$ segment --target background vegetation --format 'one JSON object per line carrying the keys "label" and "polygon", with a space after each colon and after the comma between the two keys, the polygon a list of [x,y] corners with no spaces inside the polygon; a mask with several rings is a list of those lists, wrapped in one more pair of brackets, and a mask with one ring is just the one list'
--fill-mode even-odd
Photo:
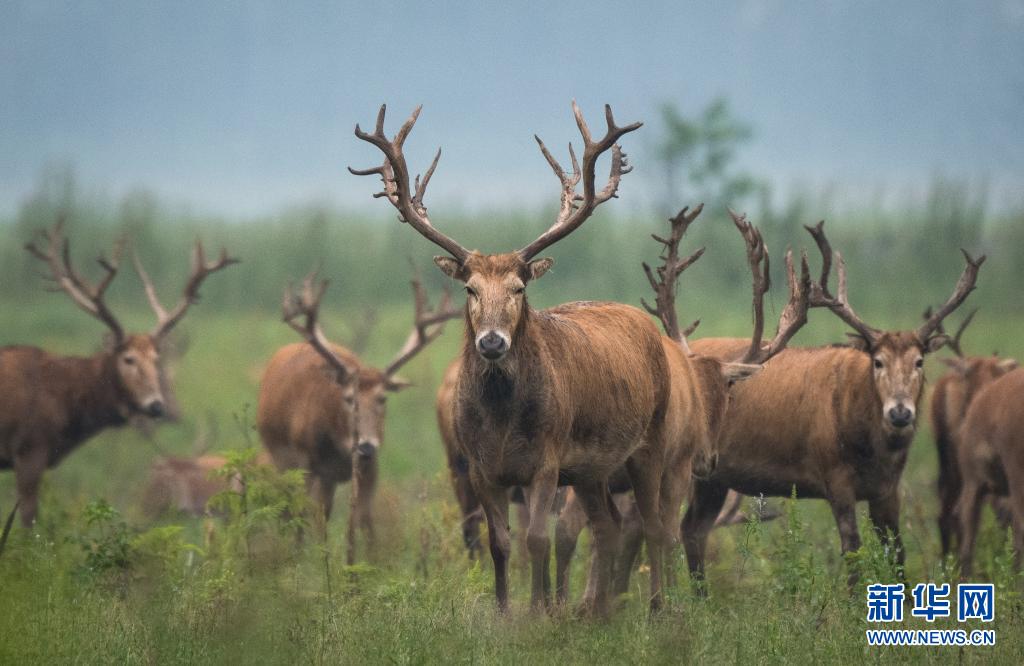
{"label": "background vegetation", "polygon": [[[834,523],[824,503],[785,501],[783,520],[718,530],[711,539],[710,600],[696,600],[685,585],[672,591],[667,612],[649,619],[642,599],[643,573],[609,624],[581,623],[564,610],[544,619],[527,614],[525,575],[515,579],[512,617],[495,616],[489,563],[466,560],[434,418],[434,391],[461,338],[458,322],[403,372],[416,385],[391,399],[377,508],[380,546],[362,565],[341,566],[347,488],[341,489],[327,541],[294,545],[294,510],[303,500],[298,479],[268,476],[250,461],[258,440],[252,426],[261,370],[274,349],[295,337],[278,319],[282,286],[318,264],[333,284],[325,299],[324,324],[330,337],[345,344],[373,309],[378,323],[362,355],[368,362],[384,364],[403,342],[411,317],[408,256],[420,268],[433,294],[448,286],[429,262],[435,249],[389,214],[376,216],[310,206],[252,219],[217,219],[165,204],[143,190],[116,201],[82,192],[70,170],[58,168],[46,173],[14,219],[0,221],[0,344],[31,343],[62,354],[89,354],[100,346],[103,329],[58,294],[49,294],[23,244],[65,212],[75,261],[85,273],[96,268],[91,260],[125,234],[153,276],[165,302],[177,297],[187,272],[189,247],[199,237],[210,251],[224,245],[244,263],[212,277],[181,328],[188,350],[172,365],[184,417],[149,434],[131,428],[102,433],[46,476],[41,523],[31,532],[15,528],[0,567],[0,663],[49,661],[159,663],[270,662],[418,663],[542,661],[772,663],[967,661],[1020,664],[1024,656],[1021,580],[1011,569],[1007,541],[987,517],[980,550],[981,575],[997,583],[996,648],[868,649],[863,593],[848,593]],[[964,266],[957,248],[990,255],[969,305],[982,310],[964,341],[969,352],[1024,356],[1023,299],[1024,209],[991,211],[984,189],[936,178],[925,201],[900,209],[865,202],[855,207],[838,205],[827,195],[794,195],[779,203],[761,181],[732,169],[733,151],[750,133],[719,101],[693,122],[666,106],[662,160],[673,172],[690,174],[665,199],[710,202],[687,242],[708,247],[707,255],[683,276],[678,300],[682,320],[702,319],[697,335],[746,336],[750,331],[749,276],[740,242],[722,202],[741,201],[771,247],[775,283],[783,285],[783,248],[813,247],[801,226],[825,217],[830,238],[849,264],[852,303],[867,320],[882,328],[912,328],[925,307],[945,300]],[[654,260],[665,214],[627,213],[623,207],[601,213],[552,251],[556,269],[530,289],[531,303],[539,308],[575,299],[609,299],[636,304],[648,290],[639,262]],[[190,454],[201,431],[247,480],[248,498],[220,497],[220,517],[209,522],[175,515],[153,522],[139,508],[149,465],[159,453]],[[935,454],[924,418],[902,486],[909,581],[953,581],[952,563],[940,561],[935,522]],[[493,251],[522,246],[546,228],[554,211],[496,211],[469,216],[432,210],[436,224],[468,246]],[[130,328],[148,329],[154,321],[127,260],[109,298]],[[866,544],[856,559],[866,581],[894,579],[892,570],[865,522]],[[836,318],[816,312],[793,344],[841,341],[843,328]],[[5,516],[15,496],[13,474],[0,474],[0,506]],[[580,591],[585,547],[578,550],[574,590]],[[776,288],[770,312],[777,313],[786,295]],[[943,368],[932,358],[927,371],[935,378]]]}

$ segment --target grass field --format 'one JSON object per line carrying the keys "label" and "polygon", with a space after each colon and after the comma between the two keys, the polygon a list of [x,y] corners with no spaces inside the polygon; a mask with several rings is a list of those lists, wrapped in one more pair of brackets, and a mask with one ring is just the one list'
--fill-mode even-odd
{"label": "grass field", "polygon": [[[719,529],[711,537],[710,599],[697,600],[686,585],[671,591],[666,610],[652,619],[641,599],[646,580],[642,571],[609,623],[580,621],[567,610],[546,618],[529,613],[526,570],[513,575],[513,612],[502,618],[494,610],[490,563],[467,561],[434,418],[434,391],[461,338],[459,321],[402,372],[416,385],[391,399],[376,512],[381,533],[378,551],[356,567],[343,567],[347,487],[340,490],[326,546],[311,538],[298,550],[289,535],[279,533],[274,499],[265,512],[214,521],[212,541],[202,520],[178,517],[151,524],[138,509],[148,466],[159,451],[188,455],[202,423],[214,423],[213,450],[237,451],[258,443],[252,424],[261,368],[275,348],[295,338],[274,310],[285,276],[298,277],[317,257],[305,246],[275,266],[271,243],[287,236],[277,225],[260,227],[269,237],[225,226],[210,232],[246,260],[220,287],[210,278],[210,298],[192,310],[182,327],[190,342],[174,378],[185,416],[179,423],[161,425],[150,438],[131,428],[101,433],[47,475],[39,525],[33,533],[16,527],[0,563],[0,663],[74,662],[79,663],[633,663],[890,663],[1024,663],[1024,584],[1011,568],[1005,540],[986,513],[979,551],[981,577],[996,582],[996,646],[985,648],[868,648],[863,588],[849,593],[832,516],[824,502],[778,500],[786,515],[778,521]],[[376,299],[372,259],[396,257],[384,235],[367,238],[365,247],[338,251],[361,256],[361,265],[330,262],[324,272],[335,278],[323,319],[329,336],[343,342],[368,302],[378,309],[379,325],[364,357],[384,364],[405,338],[411,314],[404,292],[407,269],[389,271]],[[29,343],[64,353],[89,354],[99,346],[102,330],[57,295],[45,295],[14,251],[25,230],[19,222],[0,244],[7,280],[0,296],[0,344]],[[566,242],[564,262],[532,292],[535,307],[586,297],[610,297],[634,303],[646,293],[638,263],[656,249],[619,225],[612,240]],[[936,453],[923,417],[901,488],[909,583],[955,580],[948,563],[940,562],[935,516]],[[750,331],[747,275],[742,269],[739,239],[728,236],[732,260],[707,259],[681,293],[681,319],[703,318],[698,335],[745,335]],[[967,335],[967,349],[1024,357],[1022,304],[999,278],[1018,269],[1004,251],[986,265],[976,302],[986,307]],[[850,253],[854,295],[871,293],[870,303],[858,309],[872,324],[910,327],[925,303],[913,287],[893,288],[871,259],[883,239]],[[908,275],[932,303],[949,294],[961,263],[954,253],[937,251],[933,240],[924,254],[943,256],[933,273],[899,263],[915,246],[884,261],[885,271]],[[857,557],[865,581],[891,581],[894,573],[860,511],[865,546]],[[169,295],[191,229],[177,234],[164,256],[146,246]],[[843,329],[835,319],[817,311],[793,344],[816,344],[840,339]],[[132,327],[149,328],[150,316],[125,286],[116,297]],[[0,474],[0,509],[5,515],[14,499],[13,474]],[[415,256],[435,289],[440,283],[422,245]],[[581,591],[586,547],[581,547],[574,566],[573,592]],[[105,226],[82,244],[101,248],[111,235]],[[318,243],[336,243],[339,228],[328,224]],[[624,253],[632,276],[614,262],[617,249]],[[934,381],[944,368],[933,358],[927,372]],[[925,628],[921,620],[907,619],[904,627]],[[955,621],[938,621],[937,628],[959,628]],[[274,275],[244,282],[264,269]],[[643,233],[659,229],[649,220]]]}

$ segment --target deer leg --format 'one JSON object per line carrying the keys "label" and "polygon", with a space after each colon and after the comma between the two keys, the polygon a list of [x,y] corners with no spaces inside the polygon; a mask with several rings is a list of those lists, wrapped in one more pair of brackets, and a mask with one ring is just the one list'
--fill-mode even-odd
{"label": "deer leg", "polygon": [[705,581],[705,560],[707,540],[728,494],[728,488],[720,483],[704,480],[696,480],[688,509],[681,522],[681,533],[690,573],[695,589],[700,596],[707,596]]}
{"label": "deer leg", "polygon": [[681,469],[671,470],[663,476],[661,493],[662,499],[661,509],[663,525],[666,531],[666,540],[664,561],[665,573],[665,586],[676,587],[676,565],[678,549],[681,542],[681,531],[679,519],[682,503],[690,484],[692,476],[692,466],[688,464]]}
{"label": "deer leg", "polygon": [[665,531],[661,515],[661,478],[663,466],[654,462],[649,449],[642,449],[627,460],[626,465],[642,523],[650,569],[650,607],[652,611],[658,610],[662,602],[662,566],[665,544]]}
{"label": "deer leg", "polygon": [[973,572],[973,558],[975,542],[985,489],[975,481],[965,480],[956,507],[960,533],[959,555],[961,574],[961,579],[969,578]]}
{"label": "deer leg", "polygon": [[508,561],[511,549],[508,513],[509,498],[507,489],[490,486],[487,482],[477,481],[474,484],[482,505],[487,523],[489,547],[494,567],[496,599],[499,611],[503,613],[508,612]]}
{"label": "deer leg", "polygon": [[622,501],[628,505],[621,507],[620,512],[622,516],[622,546],[616,562],[615,575],[613,591],[615,595],[624,594],[629,590],[629,579],[639,554],[644,537],[643,524],[635,501],[628,493],[623,495]]}
{"label": "deer leg", "polygon": [[880,540],[894,559],[897,566],[897,574],[900,580],[905,580],[905,552],[900,532],[899,518],[900,504],[897,490],[894,486],[884,495],[869,501],[869,514]]}
{"label": "deer leg", "polygon": [[526,525],[520,522],[520,530],[525,530],[527,546],[530,555],[532,576],[531,607],[535,609],[548,609],[551,605],[550,556],[550,539],[548,533],[547,521],[557,488],[558,470],[557,465],[542,470],[535,475],[525,499],[528,503],[528,521]]}
{"label": "deer leg", "polygon": [[576,493],[570,488],[556,524],[555,533],[556,579],[556,600],[559,604],[563,604],[568,600],[569,590],[569,569],[577,544],[579,535],[587,524],[586,514]]}
{"label": "deer leg", "polygon": [[513,498],[512,503],[515,507],[517,517],[516,522],[516,528],[513,536],[516,542],[517,560],[514,561],[516,568],[524,572],[528,570],[528,563],[532,561],[529,548],[528,534],[529,526],[531,523],[531,514],[529,501],[526,490],[523,488],[523,493],[522,502],[516,502]]}
{"label": "deer leg", "polygon": [[[860,549],[861,541],[856,521],[856,498],[852,491],[852,485],[843,484],[836,488],[832,488],[828,501],[838,528],[841,545],[841,551],[844,556]],[[859,571],[851,567],[848,573],[848,586],[851,590],[859,579]]]}
{"label": "deer leg", "polygon": [[599,617],[607,617],[609,609],[609,593],[615,558],[619,551],[620,530],[610,506],[606,480],[602,479],[573,485],[575,492],[579,498],[590,523],[594,539],[592,556],[595,560],[591,570],[591,580],[594,586],[593,601],[588,605],[584,605],[580,608],[585,613],[589,612]]}
{"label": "deer leg", "polygon": [[355,462],[353,473],[350,506],[350,514],[347,532],[348,544],[347,561],[349,565],[355,564],[357,544],[357,529],[362,529],[369,553],[374,548],[374,533],[372,519],[372,502],[377,480],[377,459],[375,454],[369,457],[359,457]]}
{"label": "deer leg", "polygon": [[42,476],[46,468],[48,449],[42,446],[33,446],[29,444],[25,453],[14,455],[13,467],[15,474],[17,496],[20,503],[21,520],[24,527],[29,528],[34,524],[38,513],[38,497]]}
{"label": "deer leg", "polygon": [[952,442],[948,441],[946,437],[942,437],[936,442],[939,454],[939,465],[938,492],[940,503],[938,522],[943,557],[947,556],[955,547],[959,541],[958,526],[955,509],[960,490],[960,481],[955,458],[951,452]]}

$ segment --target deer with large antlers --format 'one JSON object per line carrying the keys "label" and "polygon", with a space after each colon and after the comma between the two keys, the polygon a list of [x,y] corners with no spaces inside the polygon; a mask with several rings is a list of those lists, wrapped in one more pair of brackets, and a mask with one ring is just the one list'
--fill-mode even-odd
{"label": "deer with large antlers", "polygon": [[[840,253],[835,254],[839,287],[834,296],[828,286],[833,256],[821,223],[808,228],[823,255],[821,278],[811,283],[810,306],[826,307],[854,330],[849,345],[814,348],[788,348],[770,361],[756,377],[735,387],[720,439],[716,466],[709,478],[697,480],[693,500],[681,525],[690,571],[698,580],[703,578],[706,538],[730,488],[749,495],[789,496],[794,489],[799,498],[821,498],[828,501],[837,524],[844,555],[861,547],[855,511],[856,501],[867,500],[873,524],[902,567],[904,553],[899,531],[899,482],[916,426],[916,415],[924,384],[923,357],[945,345],[948,337],[937,332],[942,320],[957,308],[972,291],[984,256],[976,260],[964,252],[967,264],[951,298],[923,324],[913,331],[884,331],[870,326],[855,313],[848,299],[846,269]],[[693,351],[728,360],[748,352],[752,344],[747,339],[705,339],[692,342]],[[850,584],[856,580],[856,571],[850,570]]]}
{"label": "deer with large antlers", "polygon": [[[654,269],[644,262],[643,268],[655,295],[655,306],[642,301],[644,307],[661,321],[665,332],[661,342],[669,364],[672,385],[670,403],[664,420],[667,445],[661,487],[661,511],[670,532],[665,548],[665,560],[670,561],[679,541],[678,520],[683,502],[690,492],[694,474],[705,475],[714,467],[719,432],[724,421],[731,387],[737,382],[754,376],[770,358],[778,354],[806,321],[809,304],[810,280],[806,257],[802,262],[802,275],[796,276],[791,251],[785,255],[790,298],[780,317],[776,333],[770,342],[764,342],[764,298],[769,288],[769,255],[759,230],[742,217],[734,216],[734,223],[743,238],[753,278],[754,335],[746,352],[736,363],[692,353],[686,339],[700,322],[694,322],[685,331],[679,326],[675,303],[677,284],[682,273],[704,254],[703,247],[683,259],[678,251],[685,232],[703,210],[702,204],[692,210],[685,208],[671,220],[668,239],[652,233],[653,238],[664,246],[662,265]],[[570,495],[559,518],[556,534],[557,589],[560,599],[568,595],[568,567],[579,534],[586,522],[575,496]],[[632,566],[641,546],[637,530],[631,529],[616,564],[615,593],[626,592]],[[629,508],[622,512],[628,517],[634,517],[636,512]],[[589,583],[586,595],[594,593]],[[667,578],[672,579],[670,566]]]}
{"label": "deer with large antlers", "polygon": [[[963,485],[959,462],[960,430],[970,405],[983,388],[1005,374],[1017,368],[1019,364],[1015,359],[996,356],[967,356],[961,345],[961,336],[975,315],[976,309],[965,318],[946,345],[956,356],[942,359],[949,369],[935,384],[930,401],[930,417],[939,461],[938,490],[940,504],[938,521],[943,556],[955,550],[959,539],[959,531],[955,508]],[[993,508],[1004,526],[1008,524],[1010,513],[1004,501],[996,495],[992,495]],[[930,307],[924,314],[925,321],[932,315]],[[940,324],[939,332],[944,332]]]}
{"label": "deer with large antlers", "polygon": [[[495,573],[495,594],[500,610],[508,607],[507,567],[510,548],[508,487],[526,487],[530,519],[527,537],[532,573],[532,606],[547,607],[551,600],[549,568],[550,544],[545,519],[558,485],[573,485],[593,526],[597,548],[597,590],[590,613],[607,614],[613,559],[618,549],[619,527],[607,488],[608,476],[625,464],[636,494],[650,550],[660,555],[665,537],[659,510],[660,479],[664,452],[663,422],[670,389],[667,363],[658,331],[642,310],[621,304],[589,302],[567,304],[544,310],[532,310],[525,295],[528,284],[544,275],[554,261],[536,256],[580,227],[600,205],[615,196],[621,177],[630,170],[617,140],[641,125],[616,126],[610,107],[606,107],[607,132],[594,138],[575,103],[574,115],[585,144],[581,164],[571,149],[572,173],[566,173],[538,137],[537,143],[561,185],[561,206],[553,226],[521,250],[495,255],[470,251],[432,225],[422,199],[441,152],[421,179],[412,184],[402,148],[420,112],[416,110],[391,140],[383,132],[385,108],[381,107],[374,132],[355,131],[357,137],[377,147],[385,155],[382,166],[352,173],[381,176],[385,188],[377,196],[386,198],[399,212],[401,220],[447,253],[434,261],[446,275],[466,285],[465,332],[454,406],[456,439],[467,452],[470,478],[483,506]],[[661,599],[661,561],[656,556],[651,562],[651,605],[657,608]],[[596,159],[610,150],[610,176],[602,190],[595,185]]]}
{"label": "deer with large antlers", "polygon": [[286,289],[282,307],[284,321],[306,340],[281,347],[274,355],[263,374],[256,420],[263,444],[278,469],[306,469],[309,492],[319,503],[325,519],[329,518],[337,484],[353,480],[348,531],[347,561],[355,563],[357,531],[361,529],[371,550],[373,545],[372,501],[378,478],[378,451],[382,444],[388,394],[410,386],[397,372],[440,335],[445,321],[462,315],[445,296],[437,308],[432,308],[419,278],[412,280],[414,299],[414,325],[405,343],[386,367],[376,368],[364,363],[351,351],[327,340],[319,324],[319,306],[328,284],[310,273],[299,290]]}
{"label": "deer with large antlers", "polygon": [[125,243],[118,242],[109,258],[102,256],[97,260],[103,271],[102,279],[94,285],[74,269],[62,220],[43,234],[42,242],[30,242],[25,248],[45,265],[56,288],[65,292],[76,305],[110,329],[106,349],[91,357],[60,357],[33,346],[11,346],[0,349],[0,468],[14,468],[23,524],[30,526],[37,517],[39,485],[44,471],[55,466],[69,453],[106,427],[125,425],[133,416],[161,417],[167,403],[165,375],[161,359],[161,344],[167,334],[184,316],[190,306],[198,300],[200,286],[208,276],[238,261],[222,251],[218,259],[207,262],[201,242],[196,244],[192,259],[192,270],[180,302],[169,312],[163,308],[147,275],[137,257],[134,262],[158,321],[152,332],[141,334],[128,334],[103,298],[118,273]]}

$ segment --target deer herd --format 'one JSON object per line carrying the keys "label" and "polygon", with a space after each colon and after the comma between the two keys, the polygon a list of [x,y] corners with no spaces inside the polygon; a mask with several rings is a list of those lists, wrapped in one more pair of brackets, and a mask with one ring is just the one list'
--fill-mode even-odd
{"label": "deer herd", "polygon": [[[1013,525],[1018,561],[1024,546],[1024,372],[1013,359],[964,355],[959,340],[973,312],[951,338],[942,323],[973,291],[982,262],[964,251],[965,266],[950,298],[913,331],[879,329],[862,320],[849,302],[847,270],[840,252],[833,252],[821,222],[807,228],[821,255],[822,270],[813,279],[806,252],[784,256],[789,296],[772,338],[767,340],[764,301],[770,287],[769,253],[760,231],[741,215],[728,211],[743,243],[752,278],[753,330],[732,338],[690,339],[697,325],[681,328],[674,300],[680,275],[704,252],[680,253],[685,233],[703,208],[683,209],[656,240],[663,248],[659,267],[642,266],[655,295],[653,306],[587,301],[534,310],[527,289],[553,266],[541,253],[579,228],[601,204],[616,196],[622,177],[632,170],[618,142],[642,124],[619,125],[606,105],[604,134],[594,136],[574,101],[572,110],[584,144],[580,161],[570,145],[571,170],[565,170],[538,137],[539,149],[561,184],[560,205],[552,226],[520,249],[490,255],[468,249],[432,225],[423,199],[441,151],[421,178],[411,179],[403,149],[420,109],[388,139],[383,105],[371,133],[356,126],[355,136],[380,150],[382,165],[351,173],[381,177],[381,193],[408,226],[444,251],[433,263],[466,290],[465,307],[454,307],[447,295],[433,309],[418,277],[413,280],[413,326],[406,342],[385,368],[369,366],[352,351],[327,339],[319,323],[319,306],[328,284],[314,273],[284,291],[282,318],[301,338],[273,353],[261,378],[256,418],[265,460],[281,470],[304,469],[308,491],[323,519],[329,519],[337,484],[351,481],[347,560],[355,562],[358,532],[373,547],[372,510],[388,395],[410,385],[397,372],[441,334],[448,319],[463,318],[462,344],[437,393],[437,420],[471,558],[481,553],[480,523],[485,521],[497,604],[504,611],[509,605],[510,503],[519,505],[516,530],[531,570],[531,605],[542,610],[569,600],[568,571],[579,534],[589,526],[593,552],[580,611],[606,616],[616,595],[626,590],[638,556],[646,545],[651,610],[660,607],[681,545],[698,591],[704,594],[706,548],[710,530],[737,514],[740,496],[823,498],[832,509],[844,555],[860,548],[855,504],[867,501],[871,523],[900,568],[906,556],[900,533],[900,483],[924,393],[924,357],[947,347],[955,353],[933,391],[930,411],[939,457],[940,532],[943,554],[957,552],[963,577],[970,575],[981,505],[988,497],[1003,525]],[[58,356],[31,345],[0,348],[0,468],[13,470],[22,522],[34,524],[42,474],[102,429],[164,414],[171,396],[161,352],[166,335],[196,301],[205,278],[238,262],[224,251],[212,262],[197,242],[181,301],[167,312],[136,255],[133,263],[159,323],[150,333],[128,334],[108,307],[104,295],[119,271],[124,242],[99,261],[103,279],[91,284],[74,267],[60,221],[25,248],[42,263],[56,286],[110,330],[103,351],[86,358]],[[209,476],[225,459],[203,454],[192,458],[162,458],[154,464],[151,491],[165,500],[158,506],[202,514],[208,498],[229,482]],[[788,346],[813,309],[829,311],[853,330],[847,343],[816,347]],[[549,515],[555,512],[555,586],[551,583]],[[605,155],[611,165],[606,183],[596,183],[597,161]]]}

